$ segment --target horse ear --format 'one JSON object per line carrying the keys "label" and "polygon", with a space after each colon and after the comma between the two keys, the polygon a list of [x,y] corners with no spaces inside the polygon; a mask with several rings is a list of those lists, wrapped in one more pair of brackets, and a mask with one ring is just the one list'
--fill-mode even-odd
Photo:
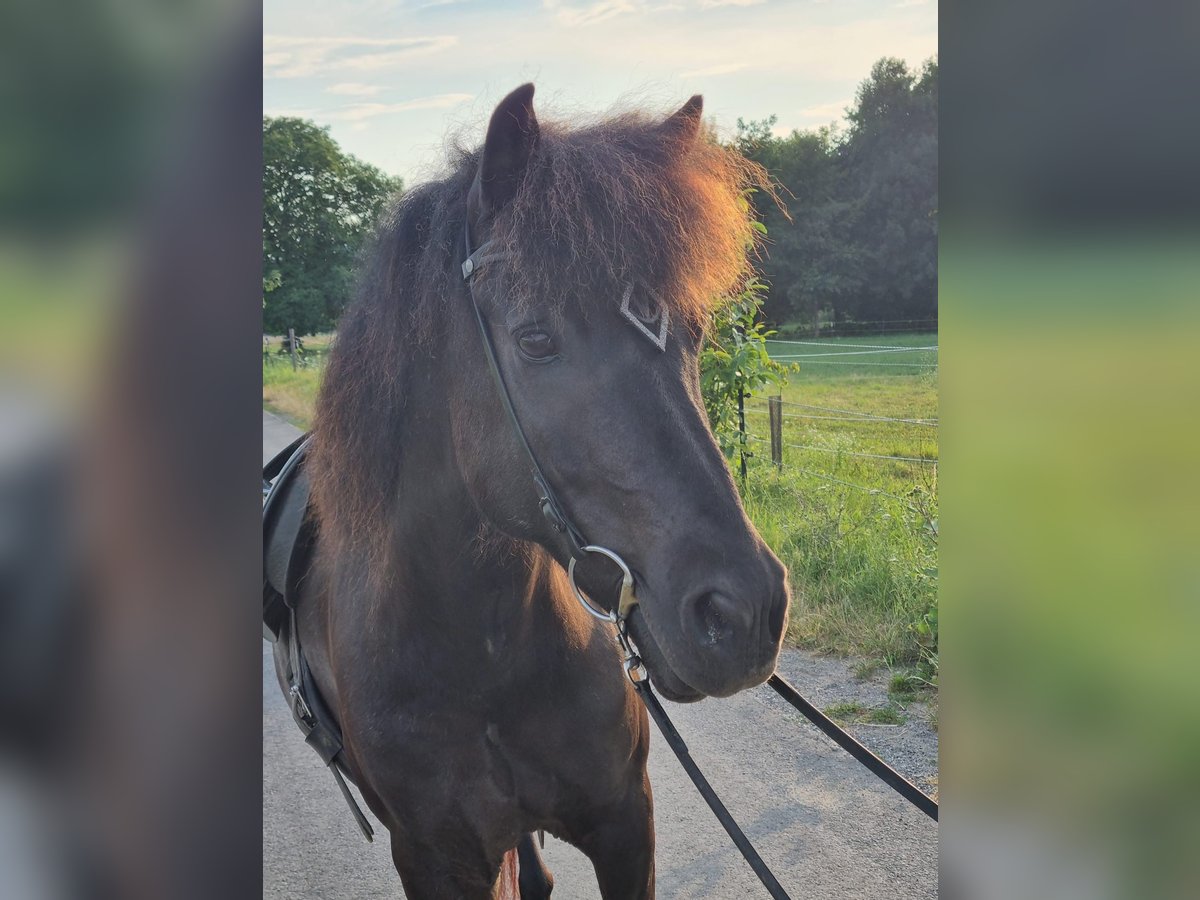
{"label": "horse ear", "polygon": [[698,94],[692,96],[681,108],[670,116],[661,126],[662,130],[683,144],[689,146],[694,143],[699,133],[703,108],[703,96]]}
{"label": "horse ear", "polygon": [[515,89],[498,104],[490,120],[477,178],[482,199],[488,212],[494,212],[508,203],[515,195],[527,169],[529,161],[537,146],[540,132],[532,103],[534,84],[528,83]]}

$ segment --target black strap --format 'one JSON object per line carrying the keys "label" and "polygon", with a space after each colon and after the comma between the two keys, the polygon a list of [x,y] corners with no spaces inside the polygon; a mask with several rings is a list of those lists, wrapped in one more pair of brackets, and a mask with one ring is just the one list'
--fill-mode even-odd
{"label": "black strap", "polygon": [[302,473],[310,436],[307,432],[296,439],[264,466],[263,539],[264,588],[263,595],[263,632],[266,639],[274,644],[280,637],[286,618],[287,606],[295,600],[295,583],[307,565],[307,556],[311,542],[313,529],[308,514],[308,485]]}
{"label": "black strap", "polygon": [[651,716],[684,769],[724,829],[774,900],[790,900],[790,898],[722,802],[692,758],[685,742],[670,720],[658,699],[653,692],[646,678],[633,684]]}
{"label": "black strap", "polygon": [[932,819],[938,821],[938,804],[850,735],[809,702],[789,683],[776,672],[769,680],[767,684],[822,731],[884,782]]}
{"label": "black strap", "polygon": [[488,253],[490,241],[472,252],[469,223],[464,223],[464,240],[466,256],[462,269],[475,317],[482,339],[490,371],[499,391],[504,408],[531,466],[531,473],[538,492],[541,511],[554,529],[565,536],[572,556],[580,560],[586,556],[583,549],[587,544],[580,532],[571,521],[543,473],[521,425],[499,366],[492,338],[473,291],[473,279],[484,262],[505,257],[503,253]]}
{"label": "black strap", "polygon": [[295,721],[304,735],[305,742],[314,749],[333,775],[361,832],[369,842],[373,842],[373,828],[345,783],[342,734],[334,716],[325,704],[302,652],[294,608],[291,608],[287,632],[289,693],[287,698]]}
{"label": "black strap", "polygon": [[298,464],[299,456],[294,460],[297,450],[311,438],[311,432],[305,432],[295,439],[286,447],[278,453],[264,466],[263,473],[264,485],[272,483],[288,463]]}
{"label": "black strap", "polygon": [[[289,500],[284,496],[287,482],[301,471],[310,434],[303,434],[273,458],[263,469],[265,497],[263,510],[264,522],[264,636],[273,642],[283,641],[286,652],[285,674],[288,687],[286,699],[307,744],[314,749],[333,774],[358,826],[368,841],[373,841],[373,828],[345,783],[349,773],[344,764],[342,735],[335,716],[324,702],[303,653],[296,619],[295,572],[297,557],[306,555],[310,543],[303,524],[292,523],[286,534],[279,536],[271,534],[280,516],[290,510],[277,510],[280,503],[296,503],[298,517],[307,520],[307,492]],[[276,539],[286,542],[287,570],[285,577],[271,579],[268,553]]]}

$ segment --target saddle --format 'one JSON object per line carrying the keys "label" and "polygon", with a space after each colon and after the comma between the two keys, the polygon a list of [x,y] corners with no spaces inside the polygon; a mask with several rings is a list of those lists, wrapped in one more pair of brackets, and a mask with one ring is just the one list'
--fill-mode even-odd
{"label": "saddle", "polygon": [[346,785],[347,779],[353,780],[344,761],[342,734],[336,718],[323,699],[304,657],[296,621],[296,606],[300,596],[299,585],[311,565],[316,529],[309,505],[309,482],[304,463],[311,436],[304,434],[275,456],[263,469],[263,567],[263,633],[265,639],[275,644],[276,657],[283,660],[288,689],[286,696],[294,718],[309,746],[313,748],[332,772],[358,826],[369,842],[373,840],[373,829]]}

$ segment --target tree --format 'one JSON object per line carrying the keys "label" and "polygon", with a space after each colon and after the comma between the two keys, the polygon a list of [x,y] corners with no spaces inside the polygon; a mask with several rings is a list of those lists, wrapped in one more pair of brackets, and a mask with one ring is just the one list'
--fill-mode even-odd
{"label": "tree", "polygon": [[[766,286],[752,277],[738,294],[727,298],[712,311],[705,342],[699,361],[702,394],[710,424],[724,455],[731,461],[738,455],[743,478],[746,458],[753,455],[743,414],[743,400],[769,385],[782,385],[786,380],[787,367],[769,358],[765,341],[776,332],[767,329],[760,319]],[[755,223],[760,231],[766,231],[759,223]]]}
{"label": "tree", "polygon": [[837,131],[829,127],[804,132],[796,131],[781,139],[770,134],[775,116],[763,122],[738,123],[737,144],[744,154],[763,165],[781,186],[787,212],[770,200],[759,202],[756,211],[772,238],[758,267],[771,292],[764,303],[764,316],[774,322],[794,321],[815,322],[834,313],[832,309],[860,287],[855,250],[846,231],[844,180],[837,161]]}
{"label": "tree", "polygon": [[802,323],[812,327],[824,322],[937,317],[937,61],[929,60],[919,72],[911,72],[902,60],[879,59],[858,90],[854,105],[847,111],[848,131],[840,134],[835,126],[775,136],[776,117],[750,122],[739,120],[734,144],[741,153],[765,166],[780,186],[788,213],[757,196],[756,213],[772,235],[758,269],[771,290],[763,305],[764,316],[774,323]]}
{"label": "tree", "polygon": [[918,76],[902,60],[887,58],[879,60],[858,90],[855,105],[848,112],[850,130],[841,149],[852,204],[850,227],[851,238],[861,250],[864,284],[849,312],[861,318],[902,318],[935,317],[937,308],[937,61],[927,61]]}
{"label": "tree", "polygon": [[358,252],[388,199],[402,189],[402,181],[343,152],[325,129],[302,119],[263,117],[264,190],[263,229],[263,269],[276,284],[264,297],[264,331],[282,334],[290,326],[301,336],[332,329],[351,292],[354,266]]}

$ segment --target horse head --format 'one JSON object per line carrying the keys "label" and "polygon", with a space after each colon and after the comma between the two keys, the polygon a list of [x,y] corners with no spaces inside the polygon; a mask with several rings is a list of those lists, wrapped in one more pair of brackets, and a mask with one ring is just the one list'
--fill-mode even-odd
{"label": "horse head", "polygon": [[[785,569],[750,523],[708,424],[700,391],[698,360],[709,310],[745,273],[753,234],[744,192],[754,168],[703,133],[699,95],[663,121],[629,113],[574,131],[539,123],[532,104],[533,85],[524,85],[507,96],[494,111],[464,202],[467,234],[458,259],[481,247],[467,273],[503,384],[497,388],[479,332],[464,333],[447,352],[456,362],[451,393],[454,454],[476,505],[493,527],[513,538],[540,544],[565,566],[572,554],[572,541],[544,515],[530,471],[531,453],[563,512],[586,539],[620,554],[634,574],[638,601],[628,627],[656,686],[672,700],[725,696],[764,681],[774,671],[789,605]],[[600,604],[615,604],[615,566],[590,554],[579,565],[580,584]]]}

